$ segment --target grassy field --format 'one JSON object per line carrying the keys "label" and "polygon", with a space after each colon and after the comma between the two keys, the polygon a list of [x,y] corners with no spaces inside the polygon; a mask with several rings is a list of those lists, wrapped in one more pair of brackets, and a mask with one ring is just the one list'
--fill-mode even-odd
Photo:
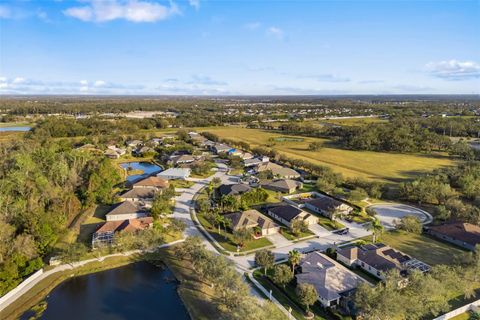
{"label": "grassy field", "polygon": [[25,122],[0,122],[0,128],[11,127],[22,127],[31,126],[35,125],[33,123]]}
{"label": "grassy field", "polygon": [[454,257],[457,255],[463,254],[465,251],[443,242],[438,241],[424,235],[420,235],[398,231],[390,231],[381,235],[380,241],[411,256],[431,265],[444,264],[450,265],[454,263]]}
{"label": "grassy field", "polygon": [[[425,155],[421,154],[404,154],[346,150],[338,148],[329,139],[311,138],[304,138],[303,142],[295,141],[273,141],[277,138],[289,136],[269,131],[234,127],[209,127],[207,128],[198,128],[197,131],[206,131],[214,133],[221,137],[247,142],[253,147],[257,146],[270,147],[289,157],[301,159],[317,164],[328,166],[347,177],[358,177],[387,182],[397,182],[414,177],[421,173],[428,172],[438,168],[453,165],[453,161],[448,158],[446,154]],[[308,151],[308,145],[315,141],[322,142],[325,147],[318,151]]]}
{"label": "grassy field", "polygon": [[321,120],[320,123],[330,124],[334,124],[342,126],[355,126],[373,123],[384,123],[388,122],[388,120],[379,118],[377,117],[370,117],[368,118],[349,118],[331,119]]}

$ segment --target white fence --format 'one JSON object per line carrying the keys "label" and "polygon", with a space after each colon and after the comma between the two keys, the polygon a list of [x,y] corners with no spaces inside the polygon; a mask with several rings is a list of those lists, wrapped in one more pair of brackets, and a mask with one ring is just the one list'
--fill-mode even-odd
{"label": "white fence", "polygon": [[0,306],[8,300],[13,296],[20,292],[23,288],[43,274],[43,269],[40,269],[26,279],[15,288],[10,291],[0,298]]}
{"label": "white fence", "polygon": [[456,316],[464,313],[472,309],[472,307],[480,307],[480,299],[471,303],[449,312],[434,319],[435,320],[445,320],[450,319]]}

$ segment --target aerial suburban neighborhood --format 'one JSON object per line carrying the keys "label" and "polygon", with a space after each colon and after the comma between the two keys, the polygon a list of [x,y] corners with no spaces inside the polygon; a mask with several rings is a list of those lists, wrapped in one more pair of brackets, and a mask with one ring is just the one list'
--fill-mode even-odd
{"label": "aerial suburban neighborhood", "polygon": [[0,320],[453,320],[480,320],[480,0],[442,1],[437,0],[339,1],[284,0],[224,1],[189,0],[1,0],[0,5]]}

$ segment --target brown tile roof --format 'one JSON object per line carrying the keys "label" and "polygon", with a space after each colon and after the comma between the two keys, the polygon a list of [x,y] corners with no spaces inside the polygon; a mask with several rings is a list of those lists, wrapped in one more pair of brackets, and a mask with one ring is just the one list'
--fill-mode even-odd
{"label": "brown tile roof", "polygon": [[403,253],[381,243],[377,243],[375,244],[370,244],[358,247],[350,247],[338,249],[336,253],[346,257],[350,257],[354,256],[354,250],[358,250],[357,256],[359,261],[371,266],[380,271],[387,271],[396,268],[401,270],[404,269],[403,264],[413,258]]}
{"label": "brown tile roof", "polygon": [[480,226],[468,223],[456,222],[457,223],[452,223],[436,226],[429,227],[429,229],[436,232],[447,236],[460,241],[465,242],[474,246],[480,243]]}
{"label": "brown tile roof", "polygon": [[114,215],[129,214],[139,212],[141,211],[139,207],[137,206],[132,202],[127,200],[127,201],[122,202],[115,205],[114,205],[113,209],[108,212],[107,215]]}
{"label": "brown tile roof", "polygon": [[292,176],[296,177],[300,177],[300,174],[296,171],[290,168],[282,166],[272,162],[267,162],[269,163],[263,163],[258,165],[257,170],[259,172],[270,170],[271,170],[273,175],[277,175],[283,177],[288,177]]}
{"label": "brown tile roof", "polygon": [[146,187],[144,188],[134,188],[127,191],[120,195],[121,198],[127,198],[125,199],[132,198],[147,199],[152,198],[154,197],[156,192],[157,192],[157,189],[152,187]]}
{"label": "brown tile roof", "polygon": [[156,176],[153,176],[146,178],[139,181],[133,184],[133,187],[149,187],[166,188],[170,185],[169,184],[168,180],[163,179]]}
{"label": "brown tile roof", "polygon": [[124,231],[129,232],[133,232],[143,230],[149,228],[153,223],[153,217],[143,217],[141,218],[133,219],[117,221],[110,221],[106,222],[101,226],[97,230],[95,233],[116,232]]}
{"label": "brown tile roof", "polygon": [[232,229],[237,230],[243,228],[249,229],[258,226],[262,229],[268,229],[278,227],[272,220],[266,217],[256,210],[251,209],[253,210],[249,210],[241,212],[237,212],[225,215],[225,218],[232,220]]}
{"label": "brown tile roof", "polygon": [[289,179],[279,179],[281,180],[268,181],[262,182],[261,185],[264,186],[271,187],[288,190],[294,189],[299,187],[303,184],[302,183],[298,181]]}

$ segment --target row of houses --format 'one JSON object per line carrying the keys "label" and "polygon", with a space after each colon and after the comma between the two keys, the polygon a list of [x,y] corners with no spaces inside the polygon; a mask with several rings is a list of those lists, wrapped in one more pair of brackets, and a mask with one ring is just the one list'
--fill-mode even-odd
{"label": "row of houses", "polygon": [[106,222],[99,226],[92,236],[92,249],[104,245],[110,245],[113,243],[115,234],[119,232],[137,232],[151,227],[153,223],[153,218],[148,215],[154,198],[157,193],[161,193],[169,187],[169,181],[155,176],[151,176],[132,184],[130,189],[119,195],[120,202],[114,205],[105,216]]}

